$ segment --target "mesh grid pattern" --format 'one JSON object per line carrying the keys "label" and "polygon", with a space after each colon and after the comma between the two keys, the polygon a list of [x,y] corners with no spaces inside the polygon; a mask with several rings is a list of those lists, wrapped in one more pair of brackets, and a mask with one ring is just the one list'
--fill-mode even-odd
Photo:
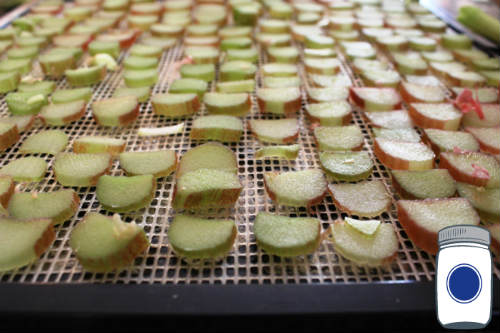
{"label": "mesh grid pattern", "polygon": [[[189,284],[238,284],[333,283],[391,281],[432,281],[435,274],[435,261],[433,257],[415,247],[397,221],[394,196],[390,210],[381,215],[379,219],[393,224],[400,244],[397,257],[391,266],[377,268],[359,267],[337,254],[331,242],[324,241],[316,253],[308,256],[287,259],[268,255],[257,247],[252,229],[253,220],[258,212],[265,211],[292,216],[308,216],[320,218],[324,230],[337,218],[347,216],[336,208],[330,196],[326,196],[323,202],[310,210],[277,206],[268,197],[264,188],[263,173],[267,171],[281,171],[320,168],[319,159],[309,120],[305,116],[303,107],[298,115],[300,126],[299,142],[301,149],[296,161],[288,161],[275,159],[256,160],[252,154],[263,145],[246,129],[239,143],[227,145],[237,154],[240,179],[244,187],[234,208],[213,213],[234,219],[237,225],[238,233],[233,250],[223,260],[188,263],[177,257],[168,244],[167,229],[175,214],[171,206],[174,183],[173,176],[159,179],[154,199],[149,207],[131,214],[121,214],[124,221],[134,221],[143,227],[151,243],[145,253],[137,258],[133,266],[118,273],[100,274],[85,272],[78,263],[68,244],[71,231],[87,212],[95,211],[108,215],[112,215],[101,208],[95,196],[95,187],[85,188],[74,188],[81,200],[78,212],[70,221],[56,227],[56,240],[41,258],[31,265],[11,272],[0,274],[0,281],[7,283],[117,283],[129,284],[152,283]],[[193,117],[185,119],[185,127],[182,133],[167,137],[141,138],[136,135],[139,127],[157,127],[177,124],[180,120],[170,120],[152,113],[151,103],[142,103],[138,120],[128,127],[112,129],[100,127],[93,121],[89,102],[85,118],[61,128],[71,137],[66,151],[71,151],[73,140],[84,135],[104,135],[126,139],[128,151],[144,151],[156,149],[174,149],[179,157],[189,149],[200,143],[189,140],[189,134],[193,120],[206,113],[204,107]],[[364,136],[364,150],[369,153],[374,163],[374,168],[370,179],[381,179],[389,192],[394,195],[389,172],[376,158],[373,152],[373,135],[358,109],[354,109],[352,123],[360,127]],[[165,76],[173,63],[182,58],[183,46],[181,42],[164,53],[159,64],[159,80],[152,90],[152,95],[167,91],[172,78]],[[116,88],[124,85],[121,70],[109,74],[103,82],[93,87],[93,101],[111,97]],[[51,191],[62,188],[55,180],[52,168],[54,156],[42,155],[49,165],[46,177],[39,183],[23,184],[18,188],[22,191]],[[48,128],[37,122],[33,128],[21,135],[21,140],[1,155],[0,167],[21,156],[17,149],[28,136]],[[272,115],[259,113],[256,98],[252,93],[252,112],[243,119],[246,125],[250,119],[272,119]],[[354,85],[362,85],[362,81],[353,74],[346,60],[339,51],[343,73],[351,78]],[[9,113],[2,95],[0,107],[0,115],[6,117]],[[124,174],[115,160],[111,172],[112,176]],[[259,67],[267,61],[265,53],[256,45],[260,52]],[[303,84],[308,84],[301,60],[299,67]],[[64,79],[57,82],[57,89],[69,87]],[[36,64],[33,73],[35,77],[42,74]],[[213,92],[219,74],[209,87]],[[303,106],[308,102],[303,88]],[[256,76],[257,86],[261,83],[260,73]],[[497,266],[493,268],[497,278],[500,274]],[[119,58],[120,62],[127,56],[125,51]]]}

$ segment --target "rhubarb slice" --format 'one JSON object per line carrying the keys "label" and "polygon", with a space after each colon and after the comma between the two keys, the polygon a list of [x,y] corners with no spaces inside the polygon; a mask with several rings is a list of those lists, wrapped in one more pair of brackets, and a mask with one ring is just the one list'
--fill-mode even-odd
{"label": "rhubarb slice", "polygon": [[201,80],[197,79],[185,78],[181,78],[183,79],[178,79],[173,82],[170,87],[169,90],[170,93],[179,93],[184,94],[193,93],[197,94],[199,99],[201,100],[206,91],[208,86],[206,81]]}
{"label": "rhubarb slice", "polygon": [[370,87],[387,87],[396,88],[401,81],[401,77],[397,71],[391,70],[368,70],[361,73],[361,76],[366,85]]}
{"label": "rhubarb slice", "polygon": [[263,87],[266,88],[284,88],[295,87],[300,88],[301,84],[301,80],[300,77],[272,77],[268,76],[263,78]]}
{"label": "rhubarb slice", "polygon": [[445,227],[456,225],[479,225],[479,217],[474,209],[467,199],[461,198],[445,198],[447,199],[407,200],[398,200],[397,205],[398,217],[401,224],[412,241],[419,247],[431,254],[436,254],[438,250],[438,232]]}
{"label": "rhubarb slice", "polygon": [[[499,93],[497,89],[491,88],[475,88],[477,89],[473,89],[473,94],[475,99],[477,99],[479,103],[498,103],[499,99]],[[459,87],[452,87],[453,92],[457,96],[461,94],[465,88]]]}
{"label": "rhubarb slice", "polygon": [[263,112],[267,112],[277,114],[282,114],[287,116],[291,115],[300,110],[301,106],[301,95],[300,88],[294,87],[287,88],[261,88],[257,90],[257,99],[260,111]]}
{"label": "rhubarb slice", "polygon": [[322,171],[317,169],[309,169],[309,170],[282,172],[266,172],[264,175],[264,180],[266,191],[271,199],[275,202],[280,205],[299,207],[309,207],[317,204],[321,202],[326,194],[327,190],[327,183]]}
{"label": "rhubarb slice", "polygon": [[92,110],[94,118],[99,125],[108,127],[121,126],[127,126],[136,120],[139,114],[139,102],[135,96],[125,96],[118,98],[110,98],[97,101],[92,103]]}
{"label": "rhubarb slice", "polygon": [[266,76],[277,77],[292,77],[297,76],[298,72],[298,68],[295,64],[277,63],[266,63],[268,64],[264,64],[261,68],[262,75]]}
{"label": "rhubarb slice", "polygon": [[327,176],[336,181],[348,181],[350,182],[362,180],[367,178],[371,175],[373,168],[373,163],[368,153],[364,151],[359,152],[320,152],[319,156],[321,164]]}
{"label": "rhubarb slice", "polygon": [[488,154],[476,152],[442,152],[440,156],[439,166],[448,169],[452,177],[457,181],[467,183],[476,186],[483,186],[487,188],[496,188],[500,187],[500,164],[494,157]]}
{"label": "rhubarb slice", "polygon": [[54,155],[64,150],[68,143],[68,136],[64,131],[60,130],[45,130],[37,133],[27,138],[20,147],[19,152],[25,154],[38,154],[36,153],[45,154],[49,154]]}
{"label": "rhubarb slice", "polygon": [[350,87],[350,96],[354,103],[361,108],[366,111],[379,111],[399,109],[401,106],[401,99],[399,95],[395,89],[391,88],[368,88]]}
{"label": "rhubarb slice", "polygon": [[106,153],[89,154],[85,153],[78,154],[74,153],[59,153],[56,157],[54,164],[54,171],[56,180],[63,186],[79,186],[83,187],[95,185],[100,176],[108,172],[111,167],[112,161],[111,155]]}
{"label": "rhubarb slice", "polygon": [[268,49],[267,50],[269,57],[273,62],[282,63],[292,63],[292,64],[297,62],[299,56],[299,52],[297,48],[292,46],[293,47],[272,47]]}
{"label": "rhubarb slice", "polygon": [[255,158],[258,159],[268,158],[275,157],[281,158],[289,160],[295,160],[298,155],[300,146],[296,144],[294,145],[287,145],[269,146],[258,149],[255,153]]}
{"label": "rhubarb slice", "polygon": [[401,196],[406,199],[446,198],[454,196],[456,192],[456,188],[454,180],[446,169],[433,169],[429,170],[419,171],[395,170],[391,172],[392,176],[393,186]]}
{"label": "rhubarb slice", "polygon": [[51,220],[46,219],[40,220],[18,220],[10,218],[0,217],[0,271],[6,271],[25,266],[37,260],[47,249],[51,245],[55,238],[55,232]]}
{"label": "rhubarb slice", "polygon": [[20,80],[20,75],[19,73],[14,71],[15,72],[0,73],[0,93],[6,93],[17,89],[18,84]]}
{"label": "rhubarb slice", "polygon": [[[332,226],[332,241],[334,245],[335,251],[347,259],[361,266],[367,266],[371,267],[384,266],[389,264],[396,258],[399,247],[399,242],[393,226],[389,223],[379,223],[374,233],[368,236],[346,222],[351,220],[347,218],[344,220],[336,220]],[[363,220],[354,220],[364,225],[370,222]]]}
{"label": "rhubarb slice", "polygon": [[412,128],[398,128],[394,129],[378,128],[373,128],[373,132],[376,137],[392,140],[400,141],[415,142],[421,142],[420,135]]}
{"label": "rhubarb slice", "polygon": [[500,154],[500,133],[499,128],[482,128],[466,127],[465,130],[473,135],[475,139],[479,142],[480,147],[482,151],[493,154]]}
{"label": "rhubarb slice", "polygon": [[407,111],[403,110],[397,110],[395,111],[383,111],[369,112],[365,112],[364,115],[373,126],[378,127],[392,129],[404,129],[413,128],[413,123]]}
{"label": "rhubarb slice", "polygon": [[201,169],[215,169],[236,174],[238,168],[236,158],[232,150],[229,148],[219,143],[213,142],[208,142],[210,143],[203,144],[189,150],[183,155],[177,169],[176,176],[178,178],[184,174]]}
{"label": "rhubarb slice", "polygon": [[190,78],[203,80],[209,82],[215,79],[215,64],[183,64],[180,69],[180,73],[183,78]]}
{"label": "rhubarb slice", "polygon": [[29,59],[7,59],[0,61],[0,72],[10,72],[15,71],[22,75],[26,75],[27,74],[31,71],[32,67],[32,61]]}
{"label": "rhubarb slice", "polygon": [[38,113],[42,107],[48,103],[47,96],[43,94],[38,93],[26,92],[11,92],[5,97],[5,101],[8,107],[10,112],[14,115],[20,116],[25,115],[33,115]]}
{"label": "rhubarb slice", "polygon": [[116,213],[113,217],[109,217],[91,212],[75,227],[70,236],[69,244],[75,253],[78,260],[85,270],[96,272],[108,272],[116,270],[120,270],[132,264],[135,258],[149,246],[149,242],[143,229],[133,222],[129,223],[123,222]]}
{"label": "rhubarb slice", "polygon": [[479,151],[479,145],[472,135],[468,133],[459,131],[448,131],[436,129],[424,129],[425,136],[423,137],[425,142],[429,143],[434,152],[437,154],[442,151],[453,151],[457,149],[467,151]]}
{"label": "rhubarb slice", "polygon": [[321,241],[321,225],[319,220],[314,218],[289,217],[276,215],[264,212],[259,212],[256,217],[254,224],[254,233],[258,246],[271,255],[275,255],[285,257],[290,257],[310,254],[315,252],[319,246]]}
{"label": "rhubarb slice", "polygon": [[323,126],[340,126],[349,124],[352,118],[351,107],[349,103],[345,101],[337,101],[335,102],[329,102],[314,104],[310,104],[306,106],[307,114],[311,121],[319,122]]}
{"label": "rhubarb slice", "polygon": [[482,118],[475,112],[469,112],[464,114],[462,122],[464,126],[469,127],[496,127],[500,126],[500,104],[482,104],[481,107],[483,114]]}
{"label": "rhubarb slice", "polygon": [[[0,141],[0,142],[5,143],[13,142],[13,139],[7,139],[13,133],[5,134],[14,130],[10,127],[2,127],[2,124],[11,125],[16,125],[19,133],[23,133],[31,128],[35,120],[35,116],[31,115],[27,115],[25,116],[13,116],[0,118],[0,129],[1,127],[0,134],[0,138],[3,134],[3,136]],[[14,135],[16,138],[18,137]]]}
{"label": "rhubarb slice", "polygon": [[160,47],[152,45],[140,44],[135,44],[129,49],[129,54],[133,56],[147,57],[151,57],[160,58],[164,50]]}
{"label": "rhubarb slice", "polygon": [[67,103],[82,100],[88,102],[92,96],[92,92],[91,88],[84,87],[84,88],[67,89],[57,90],[51,95],[51,99],[52,103],[58,104],[63,103]]}
{"label": "rhubarb slice", "polygon": [[124,60],[123,64],[125,69],[132,70],[156,69],[158,65],[158,59],[153,57],[143,57],[133,56],[129,56]]}
{"label": "rhubarb slice", "polygon": [[237,81],[242,80],[253,79],[257,70],[256,66],[250,62],[244,61],[228,61],[220,66],[220,77],[221,81]]}
{"label": "rhubarb slice", "polygon": [[348,126],[343,126],[325,127],[321,126],[314,129],[314,135],[319,150],[324,151],[333,151],[358,150],[362,149],[364,142],[363,134],[357,125],[352,125]]}
{"label": "rhubarb slice", "polygon": [[120,52],[120,46],[118,42],[116,41],[92,41],[89,45],[89,54],[93,56],[97,55],[98,54],[107,54],[111,56],[115,59],[119,58]]}
{"label": "rhubarb slice", "polygon": [[0,176],[0,214],[5,215],[7,215],[6,209],[11,198],[14,192],[15,186],[15,184],[13,180],[10,176]]}
{"label": "rhubarb slice", "polygon": [[347,99],[349,92],[347,87],[326,87],[322,88],[308,88],[307,91],[308,98],[311,103],[336,102],[342,100]]}
{"label": "rhubarb slice", "polygon": [[44,159],[37,157],[32,157],[30,156],[16,159],[5,165],[0,169],[0,175],[7,175],[12,177],[15,181],[20,182],[37,182],[42,180],[46,172],[47,168],[47,163]]}
{"label": "rhubarb slice", "polygon": [[152,174],[155,178],[168,177],[175,170],[177,163],[177,159],[175,151],[171,150],[163,150],[159,151],[124,152],[119,155],[120,166],[126,171],[127,175],[133,176],[138,175]]}
{"label": "rhubarb slice", "polygon": [[96,189],[96,196],[104,209],[115,212],[126,212],[135,211],[148,206],[154,197],[156,186],[156,181],[152,174],[127,177],[123,176],[113,176],[105,175],[101,176],[97,182]]}
{"label": "rhubarb slice", "polygon": [[20,138],[19,131],[17,125],[13,123],[10,123],[0,122],[0,151],[3,151],[7,149],[16,143]]}
{"label": "rhubarb slice", "polygon": [[139,103],[142,103],[147,102],[150,96],[151,91],[150,87],[143,87],[131,88],[125,87],[121,87],[116,89],[113,95],[114,98],[122,97],[127,96],[132,96],[136,97]]}
{"label": "rhubarb slice", "polygon": [[50,219],[54,225],[60,224],[72,218],[76,213],[78,209],[80,200],[77,194],[72,189],[66,189],[50,192],[18,192],[13,195],[9,203],[8,208],[9,215],[17,219],[25,220],[36,219]]}
{"label": "rhubarb slice", "polygon": [[500,188],[485,189],[485,188],[458,182],[457,185],[457,189],[460,196],[467,199],[477,211],[482,221],[492,223],[496,223],[500,222],[500,206],[497,204],[500,200]]}
{"label": "rhubarb slice", "polygon": [[312,74],[308,76],[312,82],[314,86],[321,87],[347,87],[352,86],[352,83],[348,76],[342,73],[335,75],[322,75]]}
{"label": "rhubarb slice", "polygon": [[98,66],[84,67],[72,70],[69,69],[64,72],[68,81],[72,86],[88,86],[99,83],[103,80],[106,75],[106,67],[102,65]]}
{"label": "rhubarb slice", "polygon": [[249,121],[249,127],[253,134],[257,137],[259,141],[279,144],[290,143],[295,142],[299,135],[298,128],[298,121],[294,117],[289,119],[265,120],[255,120],[253,119]]}
{"label": "rhubarb slice", "polygon": [[85,115],[86,107],[86,102],[83,100],[75,100],[77,101],[55,104],[50,104],[42,108],[39,115],[40,118],[45,124],[53,126],[62,126],[79,120]]}
{"label": "rhubarb slice", "polygon": [[232,248],[237,234],[237,229],[234,221],[230,220],[197,218],[193,216],[178,214],[173,220],[168,230],[168,236],[169,242],[173,249],[179,256],[194,259],[216,259],[224,257]]}
{"label": "rhubarb slice", "polygon": [[123,76],[126,86],[130,88],[149,87],[155,85],[158,80],[158,73],[156,69],[149,69],[145,70],[126,70]]}
{"label": "rhubarb slice", "polygon": [[388,210],[391,204],[391,198],[384,185],[381,180],[374,180],[370,181],[363,181],[359,183],[351,184],[347,183],[337,184],[331,184],[327,187],[330,193],[336,206],[341,210],[349,214],[365,217],[374,217],[379,215]]}
{"label": "rhubarb slice", "polygon": [[432,86],[422,85],[406,82],[402,82],[400,86],[400,90],[402,98],[406,103],[439,103],[444,101],[446,97],[444,91],[440,87]]}
{"label": "rhubarb slice", "polygon": [[255,84],[255,80],[253,79],[249,79],[251,80],[232,81],[224,82],[218,82],[216,86],[218,92],[225,93],[249,93],[254,91]]}
{"label": "rhubarb slice", "polygon": [[421,143],[410,142],[390,140],[376,137],[375,139],[374,150],[375,154],[382,164],[391,169],[404,170],[424,170],[433,169],[435,153],[427,146]]}
{"label": "rhubarb slice", "polygon": [[250,111],[251,107],[251,101],[249,93],[219,93],[211,92],[204,95],[203,101],[207,109],[211,113],[216,114],[220,114],[236,116],[244,116]]}
{"label": "rhubarb slice", "polygon": [[158,94],[153,96],[151,100],[153,110],[156,114],[174,118],[177,117],[182,117],[191,115],[197,112],[200,106],[198,96],[194,93],[189,93],[185,94]]}
{"label": "rhubarb slice", "polygon": [[203,116],[196,119],[193,122],[190,134],[190,138],[193,140],[212,140],[224,142],[238,142],[243,132],[243,123],[238,117],[223,115],[212,115],[208,116]]}
{"label": "rhubarb slice", "polygon": [[423,75],[427,73],[428,66],[425,60],[417,53],[405,53],[393,52],[392,57],[398,70],[402,74],[406,74]]}
{"label": "rhubarb slice", "polygon": [[125,140],[108,137],[100,136],[84,136],[76,139],[73,144],[73,151],[76,153],[109,153],[112,155],[117,155],[124,151],[126,144]]}

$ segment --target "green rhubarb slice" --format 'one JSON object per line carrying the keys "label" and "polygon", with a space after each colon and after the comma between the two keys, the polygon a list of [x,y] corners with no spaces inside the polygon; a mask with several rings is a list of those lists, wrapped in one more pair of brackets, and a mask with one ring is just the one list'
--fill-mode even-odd
{"label": "green rhubarb slice", "polygon": [[261,112],[267,112],[277,114],[291,114],[298,111],[301,106],[301,92],[300,88],[296,87],[289,87],[287,88],[261,88],[257,90],[257,96]]}
{"label": "green rhubarb slice", "polygon": [[218,258],[225,256],[232,249],[237,233],[237,228],[233,220],[211,219],[206,219],[180,214],[175,217],[168,230],[168,234],[169,242],[176,253],[180,256],[195,259]]}
{"label": "green rhubarb slice", "polygon": [[134,96],[124,96],[119,98],[110,98],[97,101],[92,103],[92,109],[93,115],[99,125],[111,127],[118,126],[125,126],[135,121],[139,113],[139,104],[137,98]]}
{"label": "green rhubarb slice", "polygon": [[458,131],[448,131],[436,129],[424,129],[425,135],[426,137],[433,147],[437,147],[438,151],[452,151],[458,148],[462,150],[473,151],[479,151],[479,144],[476,140],[472,134],[466,132]]}
{"label": "green rhubarb slice", "polygon": [[20,182],[37,182],[42,180],[46,172],[47,168],[47,163],[44,159],[37,157],[30,157],[17,158],[6,165],[4,165],[0,170],[0,175],[7,175],[12,177],[15,181]]}
{"label": "green rhubarb slice", "polygon": [[158,66],[158,59],[153,57],[144,57],[132,56],[128,56],[123,63],[125,69],[132,70],[154,69]]}
{"label": "green rhubarb slice", "polygon": [[365,181],[353,184],[346,183],[329,185],[329,190],[337,207],[341,210],[349,214],[364,217],[374,217],[379,215],[388,210],[391,204],[391,198],[384,185],[381,180]]}
{"label": "green rhubarb slice", "polygon": [[248,80],[233,81],[223,82],[218,82],[216,86],[217,91],[223,93],[246,93],[253,92],[254,90],[255,84],[255,80],[254,79],[250,79]]}
{"label": "green rhubarb slice", "polygon": [[66,70],[65,74],[68,81],[72,86],[89,86],[101,82],[104,78],[106,74],[106,67],[102,65],[98,65],[100,66],[96,66],[74,69],[75,70],[70,69]]}
{"label": "green rhubarb slice", "polygon": [[253,48],[241,49],[230,49],[226,51],[226,57],[227,61],[243,61],[247,62],[256,63],[258,59],[258,53],[256,49],[252,47]]}
{"label": "green rhubarb slice", "polygon": [[16,124],[11,122],[12,123],[3,122],[1,123],[0,124],[0,151],[6,150],[7,149],[17,142],[20,138],[19,133],[19,131]]}
{"label": "green rhubarb slice", "polygon": [[254,224],[254,232],[258,246],[270,254],[286,257],[290,257],[310,254],[315,252],[319,246],[321,239],[321,226],[319,220],[314,218],[307,218],[280,216],[264,212],[260,212],[256,217]]}
{"label": "green rhubarb slice", "polygon": [[[473,91],[474,98],[475,98],[481,103],[494,103],[498,102],[499,96],[498,90],[493,88],[475,88]],[[451,87],[456,96],[460,95],[465,88],[459,87]],[[467,118],[467,115],[464,117]]]}
{"label": "green rhubarb slice", "polygon": [[289,118],[287,119],[265,120],[259,120],[253,119],[249,121],[249,123],[251,130],[257,137],[259,141],[279,144],[291,142],[295,142],[298,135],[298,123],[297,119],[293,118]]}
{"label": "green rhubarb slice", "polygon": [[20,80],[20,74],[16,72],[9,72],[5,73],[0,73],[0,93],[6,93],[11,91],[16,90],[17,87]]}
{"label": "green rhubarb slice", "polygon": [[83,187],[95,185],[100,176],[108,172],[112,163],[111,155],[106,153],[79,153],[61,153],[56,156],[54,164],[54,171],[56,180],[63,186],[79,186]]}
{"label": "green rhubarb slice", "polygon": [[147,175],[141,175],[128,177],[122,176],[114,176],[104,175],[99,178],[96,187],[96,196],[104,209],[115,212],[126,212],[138,210],[149,205],[152,200],[153,199],[156,187],[156,182],[152,174]]}
{"label": "green rhubarb slice", "polygon": [[207,82],[199,79],[185,78],[181,78],[183,79],[178,79],[173,82],[170,87],[169,90],[170,93],[179,93],[184,94],[189,93],[193,93],[197,94],[199,99],[202,99],[208,87]]}
{"label": "green rhubarb slice", "polygon": [[255,153],[255,158],[258,159],[268,158],[275,157],[281,158],[289,160],[294,160],[297,158],[300,148],[298,144],[288,145],[269,146],[258,149]]}
{"label": "green rhubarb slice", "polygon": [[126,141],[122,139],[118,139],[110,137],[100,136],[84,136],[76,139],[73,144],[73,148],[74,152],[79,153],[109,153],[113,155],[116,155],[124,151],[126,145]]}
{"label": "green rhubarb slice", "polygon": [[149,241],[143,229],[134,222],[129,223],[123,222],[117,214],[112,217],[106,216],[91,212],[75,227],[70,237],[69,244],[75,253],[77,258],[85,270],[96,272],[107,272],[116,270],[120,270],[132,264],[136,257],[149,246]]}
{"label": "green rhubarb slice", "polygon": [[457,189],[460,196],[468,200],[478,212],[483,221],[493,223],[498,223],[500,220],[500,207],[497,202],[500,202],[500,188],[487,189],[459,182],[457,184]]}
{"label": "green rhubarb slice", "polygon": [[123,76],[126,86],[131,88],[144,87],[148,87],[152,86],[157,83],[158,77],[158,73],[156,69],[147,69],[143,70],[126,70]]}
{"label": "green rhubarb slice", "polygon": [[179,93],[172,94],[157,94],[152,97],[151,102],[153,107],[153,111],[157,114],[160,115],[174,118],[179,117],[183,117],[191,115],[197,112],[200,106],[198,95],[194,93],[179,94]]}
{"label": "green rhubarb slice", "polygon": [[327,187],[327,183],[322,171],[317,169],[310,169],[309,170],[282,172],[283,173],[273,172],[266,172],[264,175],[266,190],[271,198],[278,204],[297,207],[309,206],[320,203],[326,193]]}
{"label": "green rhubarb slice", "polygon": [[47,249],[51,245],[55,238],[55,233],[52,225],[52,221],[47,219],[39,220],[19,220],[10,218],[0,217],[0,271],[6,271],[25,266],[37,260]]}
{"label": "green rhubarb slice", "polygon": [[251,105],[249,94],[245,93],[219,93],[211,92],[204,95],[203,101],[207,109],[210,113],[217,114],[221,114],[237,116],[244,116],[250,111]]}
{"label": "green rhubarb slice", "polygon": [[180,69],[180,73],[183,78],[189,78],[198,79],[209,82],[215,79],[215,64],[183,64]]}
{"label": "green rhubarb slice", "polygon": [[42,153],[50,154],[54,155],[64,150],[68,143],[68,135],[64,131],[60,130],[45,130],[37,133],[27,138],[20,147],[19,151],[24,154],[31,154]]}
{"label": "green rhubarb slice", "polygon": [[[300,87],[301,83],[301,79],[298,77],[275,77],[269,76],[263,78],[263,84],[264,88],[287,88],[296,87],[296,88]],[[253,88],[249,91],[253,91]],[[258,89],[261,90],[263,89]]]}
{"label": "green rhubarb slice", "polygon": [[375,235],[379,228],[381,223],[379,220],[359,220],[348,217],[347,216],[344,220],[348,226],[368,237],[372,237]]}
{"label": "green rhubarb slice", "polygon": [[401,141],[414,142],[420,142],[421,140],[420,136],[416,130],[412,128],[396,128],[392,129],[380,128],[372,128],[373,132],[376,137],[391,140]]}
{"label": "green rhubarb slice", "polygon": [[319,156],[320,158],[320,162],[327,175],[331,177],[333,180],[340,181],[357,181],[365,179],[371,175],[373,168],[373,163],[368,153],[364,151],[359,152],[321,152]]}
{"label": "green rhubarb slice", "polygon": [[[372,236],[368,237],[357,229],[354,228],[346,222],[338,219],[332,226],[332,241],[335,247],[335,251],[347,259],[359,265],[374,267],[388,264],[394,259],[399,247],[399,242],[393,226],[389,223],[380,223]],[[358,221],[361,223],[365,223],[369,221]]]}
{"label": "green rhubarb slice", "polygon": [[243,122],[237,117],[225,115],[210,115],[208,116],[203,116],[198,118],[193,121],[190,137],[193,140],[211,140],[225,142],[235,142],[239,141],[241,136],[243,133]]}
{"label": "green rhubarb slice", "polygon": [[6,209],[9,202],[13,194],[15,189],[15,185],[13,179],[9,176],[0,176],[0,214],[5,215],[7,215]]}
{"label": "green rhubarb slice", "polygon": [[93,42],[89,43],[88,50],[91,56],[92,55],[103,54],[107,54],[111,56],[116,59],[117,59],[120,54],[121,49],[120,48],[119,42],[115,41],[91,41]]}
{"label": "green rhubarb slice", "polygon": [[363,135],[360,129],[357,125],[351,125],[347,126],[341,126],[325,127],[321,126],[314,129],[314,135],[318,144],[319,150],[326,151],[351,150],[357,150],[362,147],[364,140]]}
{"label": "green rhubarb slice", "polygon": [[18,192],[13,195],[9,203],[8,208],[9,215],[17,219],[25,220],[36,219],[50,219],[54,225],[62,223],[72,218],[78,210],[80,200],[77,194],[72,189],[65,189],[51,192]]}
{"label": "green rhubarb slice", "polygon": [[[34,122],[35,118],[35,116],[31,115],[27,115],[25,116],[13,116],[1,118],[0,119],[0,126],[2,126],[1,124],[16,125],[19,133],[22,133],[30,129]],[[0,131],[2,134],[6,132],[4,132]]]}
{"label": "green rhubarb slice", "polygon": [[456,189],[455,182],[449,173],[446,169],[433,169],[429,170],[418,171],[398,170],[391,170],[394,186],[403,198],[413,199],[442,198],[450,197],[454,196]]}
{"label": "green rhubarb slice", "polygon": [[6,102],[10,112],[14,115],[33,115],[38,113],[42,107],[48,103],[47,96],[43,94],[34,92],[13,92],[8,94],[5,98],[5,102]]}
{"label": "green rhubarb slice", "polygon": [[261,67],[262,74],[265,76],[278,77],[293,77],[297,76],[298,72],[298,68],[295,64],[277,63],[267,63]]}
{"label": "green rhubarb slice", "polygon": [[340,100],[345,100],[349,94],[349,90],[345,87],[324,87],[322,88],[307,88],[307,92],[309,99],[313,101],[318,103],[335,101],[336,102]]}
{"label": "green rhubarb slice", "polygon": [[120,166],[125,170],[127,174],[132,176],[150,174],[154,175],[156,178],[167,177],[175,170],[177,162],[176,153],[172,150],[160,150],[158,151],[125,152],[119,155]]}
{"label": "green rhubarb slice", "polygon": [[36,82],[21,82],[18,86],[18,91],[21,92],[39,93],[41,94],[48,95],[52,93],[55,89],[55,82],[51,81],[40,81]]}
{"label": "green rhubarb slice", "polygon": [[444,165],[448,169],[455,180],[472,184],[473,185],[481,185],[487,188],[500,188],[500,164],[492,155],[476,152],[457,153],[453,152],[444,152],[440,154],[440,165]]}
{"label": "green rhubarb slice", "polygon": [[7,59],[0,61],[0,72],[10,72],[14,71],[17,72],[22,75],[28,74],[31,70],[32,68],[32,64],[31,59]]}
{"label": "green rhubarb slice", "polygon": [[72,122],[77,121],[83,117],[85,113],[85,109],[86,103],[84,100],[75,100],[75,101],[63,103],[55,104],[50,104],[42,108],[39,115],[43,122],[46,124],[54,126],[61,126]]}
{"label": "green rhubarb slice", "polygon": [[323,126],[341,126],[350,121],[351,115],[351,108],[350,104],[346,101],[339,101],[335,102],[327,102],[307,105],[306,108],[307,113],[311,119],[315,120],[319,120],[319,123]]}
{"label": "green rhubarb slice", "polygon": [[143,87],[131,88],[125,87],[121,87],[116,89],[113,95],[114,98],[121,97],[129,96],[133,96],[137,98],[138,102],[142,103],[146,102],[149,98],[151,91],[150,87]]}
{"label": "green rhubarb slice", "polygon": [[146,57],[153,57],[160,58],[163,52],[162,48],[158,46],[142,44],[135,44],[129,49],[129,54],[133,56]]}
{"label": "green rhubarb slice", "polygon": [[35,46],[28,46],[30,47],[13,48],[9,49],[6,53],[8,58],[11,59],[28,59],[33,60],[39,53],[39,48]]}
{"label": "green rhubarb slice", "polygon": [[299,50],[295,47],[272,47],[267,50],[267,51],[269,55],[272,60],[278,63],[296,63],[298,59],[299,55]]}
{"label": "green rhubarb slice", "polygon": [[51,96],[51,101],[56,104],[65,103],[82,100],[88,102],[92,96],[92,89],[85,87],[83,88],[68,89],[56,90]]}
{"label": "green rhubarb slice", "polygon": [[176,173],[177,178],[186,173],[200,169],[216,169],[236,174],[238,168],[236,158],[232,150],[229,148],[219,143],[209,142],[210,143],[203,144],[189,150],[183,155]]}
{"label": "green rhubarb slice", "polygon": [[244,61],[228,61],[221,65],[220,70],[220,77],[221,81],[237,81],[242,80],[253,79],[257,70],[257,66],[250,62]]}

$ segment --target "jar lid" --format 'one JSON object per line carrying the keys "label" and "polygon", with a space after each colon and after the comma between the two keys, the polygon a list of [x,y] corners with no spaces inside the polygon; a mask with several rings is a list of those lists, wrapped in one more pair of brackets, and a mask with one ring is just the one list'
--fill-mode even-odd
{"label": "jar lid", "polygon": [[463,242],[477,243],[488,246],[490,245],[490,234],[488,230],[478,226],[470,225],[454,225],[441,229],[438,234],[438,242],[439,246],[456,243]]}

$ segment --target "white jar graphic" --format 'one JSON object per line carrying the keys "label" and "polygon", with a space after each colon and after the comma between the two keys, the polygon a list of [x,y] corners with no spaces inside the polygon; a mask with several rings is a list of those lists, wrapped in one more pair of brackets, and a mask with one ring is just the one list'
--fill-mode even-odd
{"label": "white jar graphic", "polygon": [[443,327],[451,329],[479,329],[485,327],[489,322],[491,318],[492,276],[492,261],[489,249],[490,237],[489,231],[483,228],[471,225],[458,225],[444,228],[440,230],[438,235],[439,251],[437,257],[436,298],[437,314],[438,320]]}

